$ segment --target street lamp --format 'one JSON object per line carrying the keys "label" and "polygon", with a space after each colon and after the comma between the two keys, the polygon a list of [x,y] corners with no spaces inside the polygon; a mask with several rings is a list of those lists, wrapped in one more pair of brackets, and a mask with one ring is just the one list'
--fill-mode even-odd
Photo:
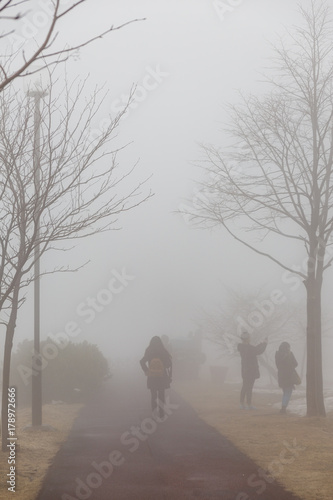
{"label": "street lamp", "polygon": [[[33,371],[32,382],[32,426],[42,426],[42,361],[40,351],[40,245],[39,240],[40,234],[39,219],[37,216],[36,225],[36,243],[34,253],[34,351],[32,359],[32,366],[37,369]],[[38,210],[40,191],[40,159],[41,155],[40,148],[40,132],[41,118],[40,103],[42,98],[47,94],[39,84],[35,84],[34,88],[28,90],[27,95],[34,99],[34,133],[33,156],[33,166],[35,185],[35,192],[37,208],[37,214]]]}

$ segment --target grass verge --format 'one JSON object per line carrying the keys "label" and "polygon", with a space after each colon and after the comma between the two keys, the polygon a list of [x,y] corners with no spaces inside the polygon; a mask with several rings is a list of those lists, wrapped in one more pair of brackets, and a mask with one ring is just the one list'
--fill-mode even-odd
{"label": "grass verge", "polygon": [[[206,381],[178,382],[173,384],[173,388],[191,405],[201,418],[229,439],[243,452],[254,460],[258,467],[256,479],[260,479],[258,473],[260,468],[268,471],[267,480],[275,479],[281,484],[304,500],[331,500],[333,488],[333,412],[328,413],[327,418],[308,418],[293,414],[281,415],[273,405],[281,400],[281,393],[259,392],[254,391],[254,404],[258,410],[246,411],[239,409],[239,399],[240,385],[227,383],[218,386]],[[260,486],[252,486],[253,478],[248,478],[248,484],[254,494],[260,495]]]}
{"label": "grass verge", "polygon": [[8,491],[7,476],[9,472],[8,453],[0,451],[0,470],[2,471],[0,489],[0,499],[3,500],[10,498],[11,493],[16,500],[35,500],[38,493],[47,470],[61,445],[66,439],[74,421],[82,405],[78,404],[51,404],[43,406],[43,424],[55,428],[49,431],[43,430],[25,430],[23,429],[31,424],[31,409],[25,409],[18,410],[16,416],[16,434],[17,438],[15,463],[16,471],[16,484],[15,493]]}

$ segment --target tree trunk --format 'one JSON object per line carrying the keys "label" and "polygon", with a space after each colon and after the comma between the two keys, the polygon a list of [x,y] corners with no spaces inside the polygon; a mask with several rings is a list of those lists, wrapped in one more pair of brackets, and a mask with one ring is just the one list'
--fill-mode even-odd
{"label": "tree trunk", "polygon": [[10,371],[10,367],[12,344],[12,340],[10,337],[8,330],[7,329],[6,335],[4,352],[3,371],[2,396],[2,406],[1,425],[2,447],[2,452],[7,450],[8,424],[8,394]]}
{"label": "tree trunk", "polygon": [[8,324],[6,332],[5,346],[4,351],[3,372],[2,395],[2,411],[1,420],[2,452],[7,450],[8,424],[8,392],[10,381],[10,376],[11,354],[13,342],[13,337],[14,329],[11,331]]}
{"label": "tree trunk", "polygon": [[11,356],[12,348],[17,316],[19,290],[20,284],[15,284],[12,300],[12,307],[10,317],[7,325],[6,332],[4,355],[3,368],[2,398],[1,423],[2,452],[7,450],[8,426],[8,392],[10,381],[10,374]]}
{"label": "tree trunk", "polygon": [[326,416],[324,403],[323,388],[322,361],[321,326],[321,297],[322,275],[316,276],[311,273],[306,284],[307,296],[307,365],[306,382],[307,416]]}

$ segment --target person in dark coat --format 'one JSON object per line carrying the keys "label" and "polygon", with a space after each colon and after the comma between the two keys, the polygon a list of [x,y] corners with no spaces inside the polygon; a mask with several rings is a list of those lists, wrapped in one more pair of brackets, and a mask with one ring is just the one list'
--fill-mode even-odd
{"label": "person in dark coat", "polygon": [[290,400],[294,386],[294,381],[295,369],[298,364],[290,348],[290,344],[287,342],[282,342],[279,347],[275,354],[275,359],[276,365],[278,372],[278,386],[282,389],[283,393],[282,398],[282,404],[281,408],[280,413],[286,413],[286,409]]}
{"label": "person in dark coat", "polygon": [[172,359],[170,354],[164,346],[160,336],[153,336],[142,359],[140,360],[140,364],[147,377],[147,387],[151,392],[151,401],[152,411],[155,411],[159,406],[159,411],[160,417],[164,415],[163,409],[165,401],[165,390],[169,388],[172,380]]}
{"label": "person in dark coat", "polygon": [[242,343],[238,344],[238,350],[241,356],[241,371],[243,383],[240,395],[240,409],[246,409],[244,403],[246,398],[247,408],[250,409],[255,409],[252,405],[252,393],[255,380],[260,377],[259,367],[257,357],[265,351],[267,344],[267,339],[263,342],[255,346],[250,344],[250,334],[244,331],[241,335]]}

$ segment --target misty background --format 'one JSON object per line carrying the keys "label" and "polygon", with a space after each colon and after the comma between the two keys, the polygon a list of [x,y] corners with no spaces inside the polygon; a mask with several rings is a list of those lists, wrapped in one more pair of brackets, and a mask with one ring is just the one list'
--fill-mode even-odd
{"label": "misty background", "polygon": [[[130,186],[150,177],[142,190],[146,193],[151,189],[154,196],[134,210],[121,214],[117,226],[121,229],[74,242],[74,248],[65,253],[49,253],[42,258],[41,267],[47,269],[60,265],[78,266],[89,260],[87,265],[76,273],[58,274],[43,277],[41,283],[41,340],[46,339],[48,335],[63,332],[69,322],[76,322],[80,332],[74,339],[78,341],[86,340],[98,345],[106,358],[141,357],[152,335],[167,335],[172,338],[185,336],[197,329],[201,310],[222,306],[228,288],[247,291],[264,289],[268,294],[275,289],[281,289],[290,301],[306,296],[301,286],[296,291],[283,278],[283,270],[234,241],[222,229],[206,230],[192,227],[178,211],[183,204],[188,205],[195,199],[196,188],[195,181],[200,179],[201,171],[195,163],[201,158],[199,143],[227,144],[228,139],[223,130],[228,121],[225,104],[238,102],[238,91],[260,95],[266,91],[261,74],[270,66],[271,47],[284,32],[284,27],[290,27],[300,19],[296,0],[269,2],[262,0],[246,0],[222,16],[217,7],[217,2],[206,0],[97,0],[79,8],[80,19],[68,16],[61,26],[60,46],[93,36],[112,24],[116,26],[135,19],[147,19],[133,23],[82,49],[67,67],[68,79],[89,77],[89,86],[105,85],[108,95],[96,121],[97,131],[108,115],[118,113],[134,85],[138,85],[131,107],[120,123],[117,144],[129,144],[120,154],[118,160],[125,169],[139,161],[138,165],[126,186]],[[33,339],[33,287],[27,292],[27,299],[19,314],[14,347],[25,338]],[[102,298],[110,280],[119,275],[129,277],[118,293],[114,294],[111,302],[103,305],[97,297]],[[301,265],[306,253],[300,255],[286,240],[286,247],[280,249],[290,260],[290,264]],[[330,378],[328,353],[332,351],[332,340],[324,333],[323,341],[324,365],[324,378]],[[327,271],[322,302],[330,304],[332,271]]]}

